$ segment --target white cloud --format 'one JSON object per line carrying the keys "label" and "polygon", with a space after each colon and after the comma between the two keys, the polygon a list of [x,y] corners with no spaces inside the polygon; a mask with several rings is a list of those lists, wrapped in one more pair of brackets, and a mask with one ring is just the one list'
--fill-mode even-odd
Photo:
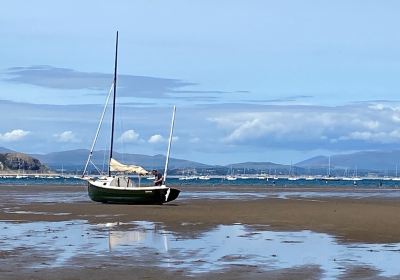
{"label": "white cloud", "polygon": [[377,103],[378,104],[373,104],[368,106],[368,108],[375,110],[376,110],[380,111],[386,109],[384,108],[388,108],[383,104]]}
{"label": "white cloud", "polygon": [[[369,106],[377,102],[363,102],[340,106],[324,106],[228,104],[218,104],[207,106],[195,106],[188,108],[181,108],[178,115],[177,126],[181,142],[191,146],[189,150],[184,144],[174,146],[173,150],[190,157],[189,153],[196,153],[200,158],[215,154],[221,155],[221,158],[244,159],[249,155],[249,159],[259,159],[264,152],[267,157],[272,153],[278,154],[279,149],[283,155],[293,151],[299,152],[325,150],[341,152],[352,150],[391,150],[400,148],[400,139],[397,135],[400,131],[400,102],[379,102],[380,106]],[[58,112],[49,116],[49,107],[35,106],[29,111],[36,121],[29,119],[26,124],[32,132],[20,143],[29,139],[29,144],[16,148],[33,152],[53,151],[58,148],[56,138],[52,137],[53,133],[60,133],[73,129],[68,121],[79,124],[72,132],[83,141],[92,141],[93,124],[91,115],[97,112],[89,106],[90,111],[67,107],[70,112],[60,107],[52,108],[52,112]],[[144,117],[139,120],[133,114],[122,111],[124,119],[131,125],[117,135],[116,139],[123,135],[131,140],[139,139],[131,145],[143,142],[142,153],[153,154],[157,151],[166,149],[169,133],[170,111],[163,108],[158,109],[161,115],[159,122],[149,123],[142,120],[151,118],[148,108],[138,106],[136,114]],[[5,122],[12,123],[11,110],[26,110],[21,104],[8,105],[0,102],[0,108],[3,113],[8,108],[3,117]],[[33,134],[33,132],[58,126],[58,130],[49,134],[54,142],[50,143],[44,134]],[[14,128],[0,131],[2,141],[6,133],[12,131]],[[19,118],[15,122],[22,123],[22,116],[13,116]],[[129,152],[136,152],[134,147],[127,147]],[[136,132],[122,133],[132,128]],[[137,139],[135,133],[141,133]],[[60,114],[58,110],[65,110]],[[76,144],[76,148],[82,147]],[[16,128],[27,128],[15,126]]]}
{"label": "white cloud", "polygon": [[21,140],[27,136],[29,133],[30,135],[30,131],[25,131],[21,129],[16,129],[9,132],[7,132],[3,134],[0,133],[0,141],[9,142],[13,142]]}
{"label": "white cloud", "polygon": [[130,143],[139,141],[140,140],[139,135],[139,133],[138,133],[133,130],[128,130],[124,132],[123,132],[119,138],[118,141],[126,143]]}
{"label": "white cloud", "polygon": [[285,142],[296,139],[296,141],[310,139],[321,139],[321,137],[329,137],[330,131],[333,127],[338,127],[338,125],[344,117],[338,114],[315,112],[308,112],[294,112],[290,113],[280,112],[263,112],[226,115],[222,117],[211,120],[217,123],[221,129],[226,131],[227,135],[222,139],[224,143],[234,144],[245,143],[249,141],[270,139],[268,140],[276,139],[274,140]]}
{"label": "white cloud", "polygon": [[380,124],[378,121],[371,121],[373,120],[364,122],[364,126],[368,129],[374,130],[375,129],[379,128]]}
{"label": "white cloud", "polygon": [[392,120],[397,123],[400,123],[400,115],[398,114],[393,114],[392,116]]}
{"label": "white cloud", "polygon": [[[166,142],[168,141],[168,139],[159,134],[154,134],[156,135],[152,135],[148,140],[148,143],[155,144]],[[177,136],[173,136],[172,139],[173,142],[175,142],[179,140],[179,137]]]}
{"label": "white cloud", "polygon": [[361,105],[357,106],[324,107],[320,106],[271,106],[266,110],[259,112],[246,112],[228,113],[208,119],[217,125],[219,131],[223,133],[221,139],[223,143],[237,145],[280,147],[299,149],[314,149],[324,147],[338,147],[342,149],[358,147],[373,147],[377,144],[391,144],[400,143],[399,114],[397,106],[377,106],[370,106]]}
{"label": "white cloud", "polygon": [[363,131],[359,131],[351,132],[349,135],[345,136],[339,138],[339,140],[357,140],[368,141],[376,143],[383,143],[381,144],[389,143],[393,143],[400,142],[400,130],[396,129],[391,131],[385,132],[379,132]]}
{"label": "white cloud", "polygon": [[72,131],[65,131],[59,134],[54,134],[53,137],[55,137],[58,142],[69,143],[73,143],[80,142],[80,141],[75,135]]}
{"label": "white cloud", "polygon": [[265,123],[259,119],[257,118],[253,118],[255,119],[248,120],[243,123],[225,138],[225,141],[228,142],[242,141],[251,138],[257,138],[263,135],[268,133],[270,131],[270,127]]}
{"label": "white cloud", "polygon": [[165,140],[166,139],[162,136],[158,134],[154,134],[156,135],[152,135],[148,140],[148,143],[154,144],[164,142]]}

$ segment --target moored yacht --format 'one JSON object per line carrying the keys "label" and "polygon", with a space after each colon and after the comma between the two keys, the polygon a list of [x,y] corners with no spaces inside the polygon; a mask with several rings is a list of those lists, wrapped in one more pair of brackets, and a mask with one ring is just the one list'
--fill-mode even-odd
{"label": "moored yacht", "polygon": [[[164,173],[161,185],[153,186],[140,186],[140,177],[150,174],[143,167],[135,165],[127,165],[119,162],[113,158],[114,131],[117,84],[118,41],[118,33],[117,31],[116,42],[114,74],[113,83],[106,100],[105,106],[101,115],[100,120],[93,142],[83,173],[83,177],[88,183],[88,195],[93,201],[105,203],[143,204],[162,204],[176,199],[181,191],[178,189],[166,186],[166,182],[169,158],[173,132],[175,117],[175,106],[173,109],[172,120]],[[91,160],[93,152],[100,130],[111,94],[112,94],[112,109],[111,132],[110,151],[108,161],[108,174],[97,177],[86,176],[86,174],[89,163],[93,164],[97,170],[99,170]],[[139,176],[139,184],[136,184],[127,174],[135,174]]]}

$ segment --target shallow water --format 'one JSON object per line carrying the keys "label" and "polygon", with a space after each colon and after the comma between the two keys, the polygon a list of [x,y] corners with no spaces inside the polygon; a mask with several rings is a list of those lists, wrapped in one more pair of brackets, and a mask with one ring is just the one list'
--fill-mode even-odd
{"label": "shallow water", "polygon": [[[177,200],[219,199],[227,200],[236,199],[241,199],[248,200],[266,198],[291,199],[296,199],[317,200],[323,198],[350,198],[355,199],[372,198],[395,199],[400,198],[400,189],[374,189],[352,190],[353,189],[323,190],[319,189],[314,191],[310,188],[306,190],[302,190],[288,189],[284,190],[280,189],[244,189],[236,188],[225,191],[221,191],[222,188],[215,189],[211,188],[204,188],[204,190],[198,190],[184,189],[183,188]],[[36,186],[20,187],[30,189],[12,190],[3,189],[1,193],[2,199],[0,206],[6,204],[22,205],[32,203],[65,203],[88,202],[90,201],[85,187],[79,190],[69,191],[44,191],[32,192]]]}
{"label": "shallow water", "polygon": [[[274,198],[289,199],[316,199],[326,197],[333,197],[342,198],[347,197],[356,199],[369,198],[400,198],[400,181],[365,180],[357,181],[358,185],[354,186],[352,181],[299,180],[291,181],[284,179],[275,180],[275,185],[272,180],[246,179],[239,179],[235,181],[230,181],[214,178],[207,181],[201,180],[180,181],[176,178],[169,178],[168,183],[181,189],[182,191],[178,199],[244,199]],[[82,180],[74,178],[60,178],[56,179],[36,178],[24,178],[20,179],[10,178],[0,178],[0,185],[16,185],[21,187],[21,190],[8,190],[4,188],[1,189],[3,201],[11,200],[20,203],[40,202],[49,203],[63,203],[84,202],[89,201],[86,188],[86,182]],[[31,191],[36,187],[45,186],[51,186],[57,185],[74,186],[82,186],[81,189],[72,191],[54,188],[55,191],[40,191],[36,193]],[[145,184],[149,184],[150,180],[141,180]],[[192,184],[198,187],[195,189],[191,188]],[[23,192],[26,187],[27,192]]]}
{"label": "shallow water", "polygon": [[[180,180],[174,177],[169,177],[167,181],[168,184],[178,186],[189,186],[193,185],[208,186],[242,186],[246,185],[272,187],[280,187],[295,188],[308,186],[315,187],[345,187],[368,188],[400,188],[400,181],[377,179],[364,179],[360,181],[330,180],[326,180],[319,178],[312,180],[300,179],[292,181],[285,178],[262,180],[256,178],[244,179],[239,178],[234,181],[225,180],[221,178],[212,178],[208,180],[201,180],[197,179],[193,180]],[[86,181],[76,178],[70,177],[72,178],[39,178],[29,177],[27,178],[0,178],[0,185],[82,185],[82,186],[86,185]],[[141,181],[143,185],[147,185],[151,184],[151,180],[142,179]],[[137,176],[131,179],[137,183]]]}
{"label": "shallow water", "polygon": [[245,265],[256,266],[264,270],[281,269],[312,265],[319,266],[324,272],[324,279],[335,279],[347,268],[354,266],[370,267],[379,271],[381,276],[393,276],[400,275],[400,244],[340,244],[334,236],[309,231],[281,232],[255,229],[241,224],[221,225],[211,230],[200,234],[195,238],[186,236],[181,233],[166,231],[162,224],[149,222],[90,224],[82,220],[64,222],[36,222],[24,223],[0,222],[0,251],[10,251],[25,247],[27,253],[35,251],[49,258],[44,262],[30,263],[32,268],[43,267],[54,267],[74,265],[73,259],[88,256],[92,260],[99,256],[114,257],[133,257],[137,259],[146,259],[146,265],[184,269],[190,274],[195,274],[219,270],[235,265]]}

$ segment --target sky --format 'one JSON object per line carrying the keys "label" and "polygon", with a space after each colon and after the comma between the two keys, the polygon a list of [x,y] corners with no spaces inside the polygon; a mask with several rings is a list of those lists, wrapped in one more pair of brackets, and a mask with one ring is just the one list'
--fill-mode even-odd
{"label": "sky", "polygon": [[[2,3],[0,22],[1,49],[0,72],[0,146],[28,153],[44,153],[74,149],[89,149],[111,84],[114,65],[115,34],[119,30],[119,43],[116,138],[115,150],[123,152],[153,155],[165,154],[173,105],[177,110],[172,156],[212,164],[225,164],[250,161],[296,162],[318,155],[340,154],[366,150],[397,150],[400,143],[400,78],[400,32],[399,1],[343,0],[331,1],[309,0],[255,1],[208,1],[155,1],[52,1],[48,0],[28,1],[15,0]],[[110,110],[108,109],[96,150],[108,147]]]}

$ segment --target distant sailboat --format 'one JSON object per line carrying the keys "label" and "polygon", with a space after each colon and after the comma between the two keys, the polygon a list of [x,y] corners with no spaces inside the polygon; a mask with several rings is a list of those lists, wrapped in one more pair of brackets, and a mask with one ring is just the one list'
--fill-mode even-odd
{"label": "distant sailboat", "polygon": [[291,181],[297,181],[299,178],[294,175],[293,167],[292,160],[291,163],[290,167],[288,180]]}
{"label": "distant sailboat", "polygon": [[187,171],[182,174],[185,174],[186,172],[186,175],[178,178],[180,179],[178,180],[196,180],[199,178],[196,175],[192,174],[190,170],[187,170]]}
{"label": "distant sailboat", "polygon": [[336,178],[338,177],[332,176],[331,171],[331,156],[329,156],[328,159],[328,165],[327,176],[323,178],[324,180],[329,181],[336,181],[340,179]]}
{"label": "distant sailboat", "polygon": [[398,167],[396,163],[395,176],[395,177],[391,179],[394,181],[400,181],[400,177],[398,177]]}
{"label": "distant sailboat", "polygon": [[237,177],[230,175],[228,175],[228,177],[227,175],[225,179],[229,181],[233,181],[237,180]]}
{"label": "distant sailboat", "polygon": [[243,174],[239,176],[240,179],[245,180],[246,180],[251,178],[247,176],[246,173],[246,168],[243,169]]}
{"label": "distant sailboat", "polygon": [[22,175],[21,172],[21,161],[22,160],[18,159],[18,173],[15,178],[18,179],[25,179],[29,177],[26,175],[25,174],[25,169],[22,169]]}
{"label": "distant sailboat", "polygon": [[363,179],[359,177],[357,173],[357,165],[355,168],[355,172],[353,177],[353,181],[360,181]]}
{"label": "distant sailboat", "polygon": [[225,177],[225,179],[229,181],[234,181],[238,179],[236,178],[238,177],[234,176],[232,166],[231,166],[230,170],[230,174]]}
{"label": "distant sailboat", "polygon": [[259,173],[256,178],[260,180],[268,180],[268,177],[266,173],[265,175],[265,171],[261,170],[259,170]]}

